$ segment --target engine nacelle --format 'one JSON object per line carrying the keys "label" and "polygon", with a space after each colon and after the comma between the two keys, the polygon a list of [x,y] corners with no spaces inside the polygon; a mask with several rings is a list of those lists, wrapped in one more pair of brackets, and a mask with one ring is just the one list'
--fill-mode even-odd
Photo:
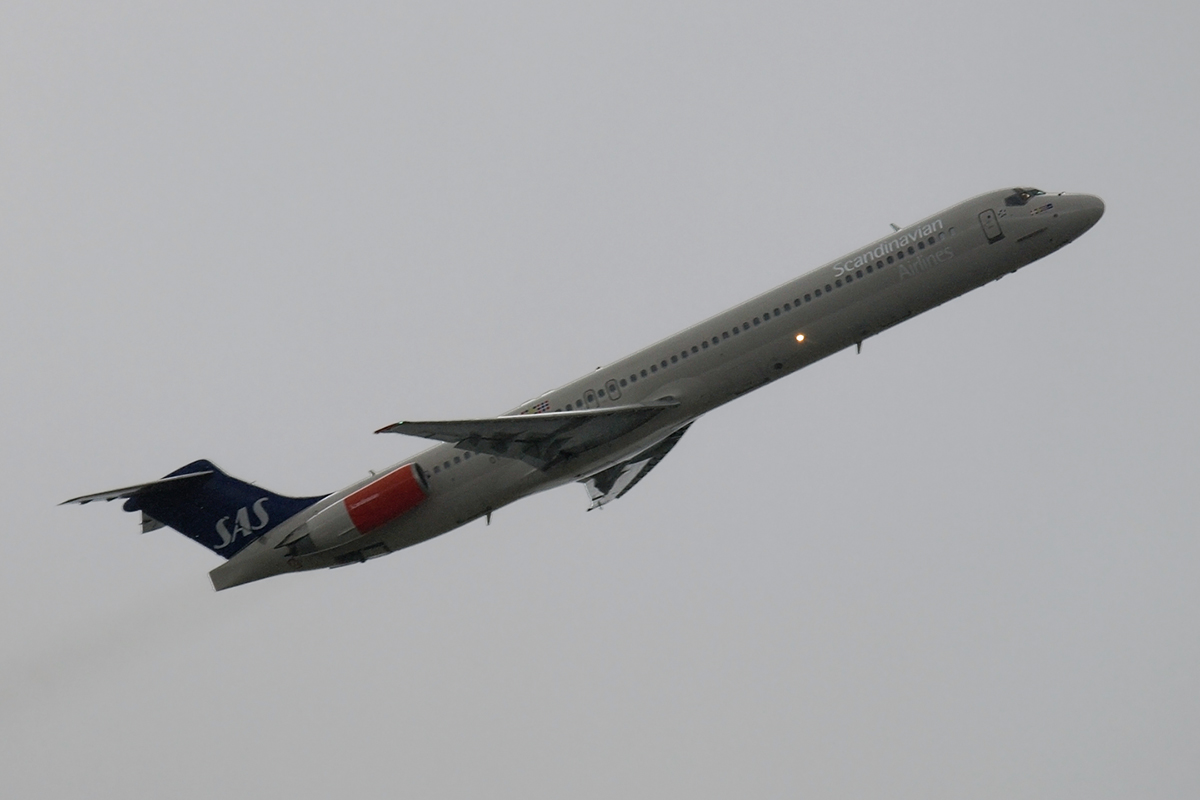
{"label": "engine nacelle", "polygon": [[424,474],[416,464],[407,464],[380,477],[337,502],[318,512],[281,544],[292,548],[296,555],[321,550],[343,543],[352,537],[365,534],[395,519],[413,509],[427,498],[428,487]]}
{"label": "engine nacelle", "polygon": [[355,528],[364,534],[394,519],[420,504],[427,497],[427,486],[420,468],[415,464],[410,464],[388,473],[346,497],[343,504]]}

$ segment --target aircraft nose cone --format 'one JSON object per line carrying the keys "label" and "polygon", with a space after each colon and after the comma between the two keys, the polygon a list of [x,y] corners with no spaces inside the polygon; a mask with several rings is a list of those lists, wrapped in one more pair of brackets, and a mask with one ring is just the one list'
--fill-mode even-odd
{"label": "aircraft nose cone", "polygon": [[1080,220],[1083,226],[1081,232],[1088,230],[1097,223],[1104,213],[1105,209],[1105,204],[1099,197],[1092,195],[1081,195],[1079,199],[1079,212]]}

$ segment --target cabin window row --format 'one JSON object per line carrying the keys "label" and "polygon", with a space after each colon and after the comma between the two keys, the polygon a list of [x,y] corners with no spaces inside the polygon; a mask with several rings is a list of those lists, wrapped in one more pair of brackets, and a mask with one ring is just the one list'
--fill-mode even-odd
{"label": "cabin window row", "polygon": [[438,475],[441,471],[451,469],[452,465],[457,465],[472,458],[475,454],[470,451],[465,451],[460,455],[456,455],[451,459],[447,459],[440,465],[433,466],[433,473]]}
{"label": "cabin window row", "polygon": [[[783,305],[743,323],[681,351],[628,376],[618,379],[619,387],[624,388],[650,376],[702,351],[716,346],[725,341],[784,313],[799,307],[853,282],[855,278],[861,279],[894,263],[904,260],[906,253],[911,256],[944,238],[945,234],[941,231],[936,238],[932,236],[875,262],[835,280],[832,284],[827,284],[822,288],[817,288]],[[557,412],[583,408],[585,404],[584,398],[579,398],[563,407],[553,409]],[[602,388],[595,391],[596,396],[601,399],[606,398],[606,390]]]}

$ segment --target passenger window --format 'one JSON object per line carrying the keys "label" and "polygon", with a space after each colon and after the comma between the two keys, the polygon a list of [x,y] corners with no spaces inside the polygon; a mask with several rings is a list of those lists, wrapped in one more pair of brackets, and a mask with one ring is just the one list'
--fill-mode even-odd
{"label": "passenger window", "polygon": [[665,369],[666,368],[668,367],[668,361],[664,359],[664,360],[661,361],[661,367]]}
{"label": "passenger window", "polygon": [[784,310],[786,311],[790,311],[791,309],[791,304],[789,303],[785,303],[784,306]]}
{"label": "passenger window", "polygon": [[814,291],[815,296],[818,298],[822,296],[822,292],[819,288]]}
{"label": "passenger window", "polygon": [[688,352],[689,351],[685,350],[681,352],[681,357],[683,358],[687,358],[688,356]]}
{"label": "passenger window", "polygon": [[742,329],[747,332],[750,328],[750,324],[749,322],[745,322],[742,325]]}
{"label": "passenger window", "polygon": [[841,288],[843,284],[842,279],[837,279],[839,280],[836,280],[834,285],[839,288]]}
{"label": "passenger window", "polygon": [[917,248],[922,250],[926,247],[924,241],[919,241],[917,244]]}
{"label": "passenger window", "polygon": [[454,463],[456,464],[460,464],[461,462],[461,457],[459,456],[455,456],[454,459]]}
{"label": "passenger window", "polygon": [[656,373],[658,370],[658,366],[656,365],[651,365],[650,370],[652,373]]}
{"label": "passenger window", "polygon": [[709,345],[709,344],[708,340],[704,340],[703,342],[702,340],[701,347],[704,349],[708,349]]}
{"label": "passenger window", "polygon": [[909,255],[913,255],[914,253],[914,248],[913,246],[909,246],[907,250],[907,251]]}
{"label": "passenger window", "polygon": [[699,352],[699,348],[697,346],[693,346],[691,347],[691,351],[694,355],[695,354]]}
{"label": "passenger window", "polygon": [[469,460],[472,456],[472,452],[468,451],[468,452],[464,453],[463,458],[465,460]]}
{"label": "passenger window", "polygon": [[447,470],[449,470],[451,465],[449,460],[448,460],[444,462],[443,467],[443,468]]}
{"label": "passenger window", "polygon": [[[724,333],[723,331],[722,338],[724,339],[728,339],[730,335],[729,331],[725,331]],[[714,339],[714,344],[716,341],[714,337]]]}
{"label": "passenger window", "polygon": [[757,326],[761,323],[759,317],[754,317],[753,320],[753,325]]}
{"label": "passenger window", "polygon": [[893,256],[889,255],[886,260],[887,264],[891,264],[895,262]]}
{"label": "passenger window", "polygon": [[578,398],[575,402],[575,407],[578,408],[582,408],[583,404],[583,400]]}
{"label": "passenger window", "polygon": [[856,273],[856,277],[860,279],[863,278],[863,274],[862,270],[857,270]]}
{"label": "passenger window", "polygon": [[866,268],[866,270],[867,274],[871,274],[873,272],[873,268],[870,264]]}
{"label": "passenger window", "polygon": [[876,268],[879,269],[883,269],[885,263],[881,260],[876,262]]}
{"label": "passenger window", "polygon": [[598,389],[598,396],[603,398],[604,396],[605,398],[605,391],[604,389],[600,389],[599,391]]}
{"label": "passenger window", "polygon": [[811,295],[809,294],[805,294],[804,297],[805,302],[811,302]]}
{"label": "passenger window", "polygon": [[903,260],[905,253],[904,255],[903,249],[896,254],[896,258],[899,260]]}
{"label": "passenger window", "polygon": [[432,469],[435,474],[439,474],[441,470],[441,466],[436,466]]}
{"label": "passenger window", "polygon": [[671,363],[678,363],[678,356],[672,355],[670,359]]}
{"label": "passenger window", "polygon": [[773,310],[773,314],[776,318],[777,317],[781,315],[781,311],[778,307]]}
{"label": "passenger window", "polygon": [[828,283],[825,287],[826,294],[827,293],[832,292],[832,288]]}
{"label": "passenger window", "polygon": [[627,383],[626,379],[622,378],[621,380],[620,378],[620,386],[622,387],[626,387]]}
{"label": "passenger window", "polygon": [[732,330],[733,335],[737,336],[740,332],[740,328],[736,327],[732,329]]}

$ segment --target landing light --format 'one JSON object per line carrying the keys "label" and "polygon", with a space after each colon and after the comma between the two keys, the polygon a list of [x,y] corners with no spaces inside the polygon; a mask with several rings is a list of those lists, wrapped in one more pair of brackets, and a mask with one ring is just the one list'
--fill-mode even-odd
{"label": "landing light", "polygon": [[798,343],[801,342],[805,341],[805,336],[803,333],[800,333],[796,334],[795,338]]}

